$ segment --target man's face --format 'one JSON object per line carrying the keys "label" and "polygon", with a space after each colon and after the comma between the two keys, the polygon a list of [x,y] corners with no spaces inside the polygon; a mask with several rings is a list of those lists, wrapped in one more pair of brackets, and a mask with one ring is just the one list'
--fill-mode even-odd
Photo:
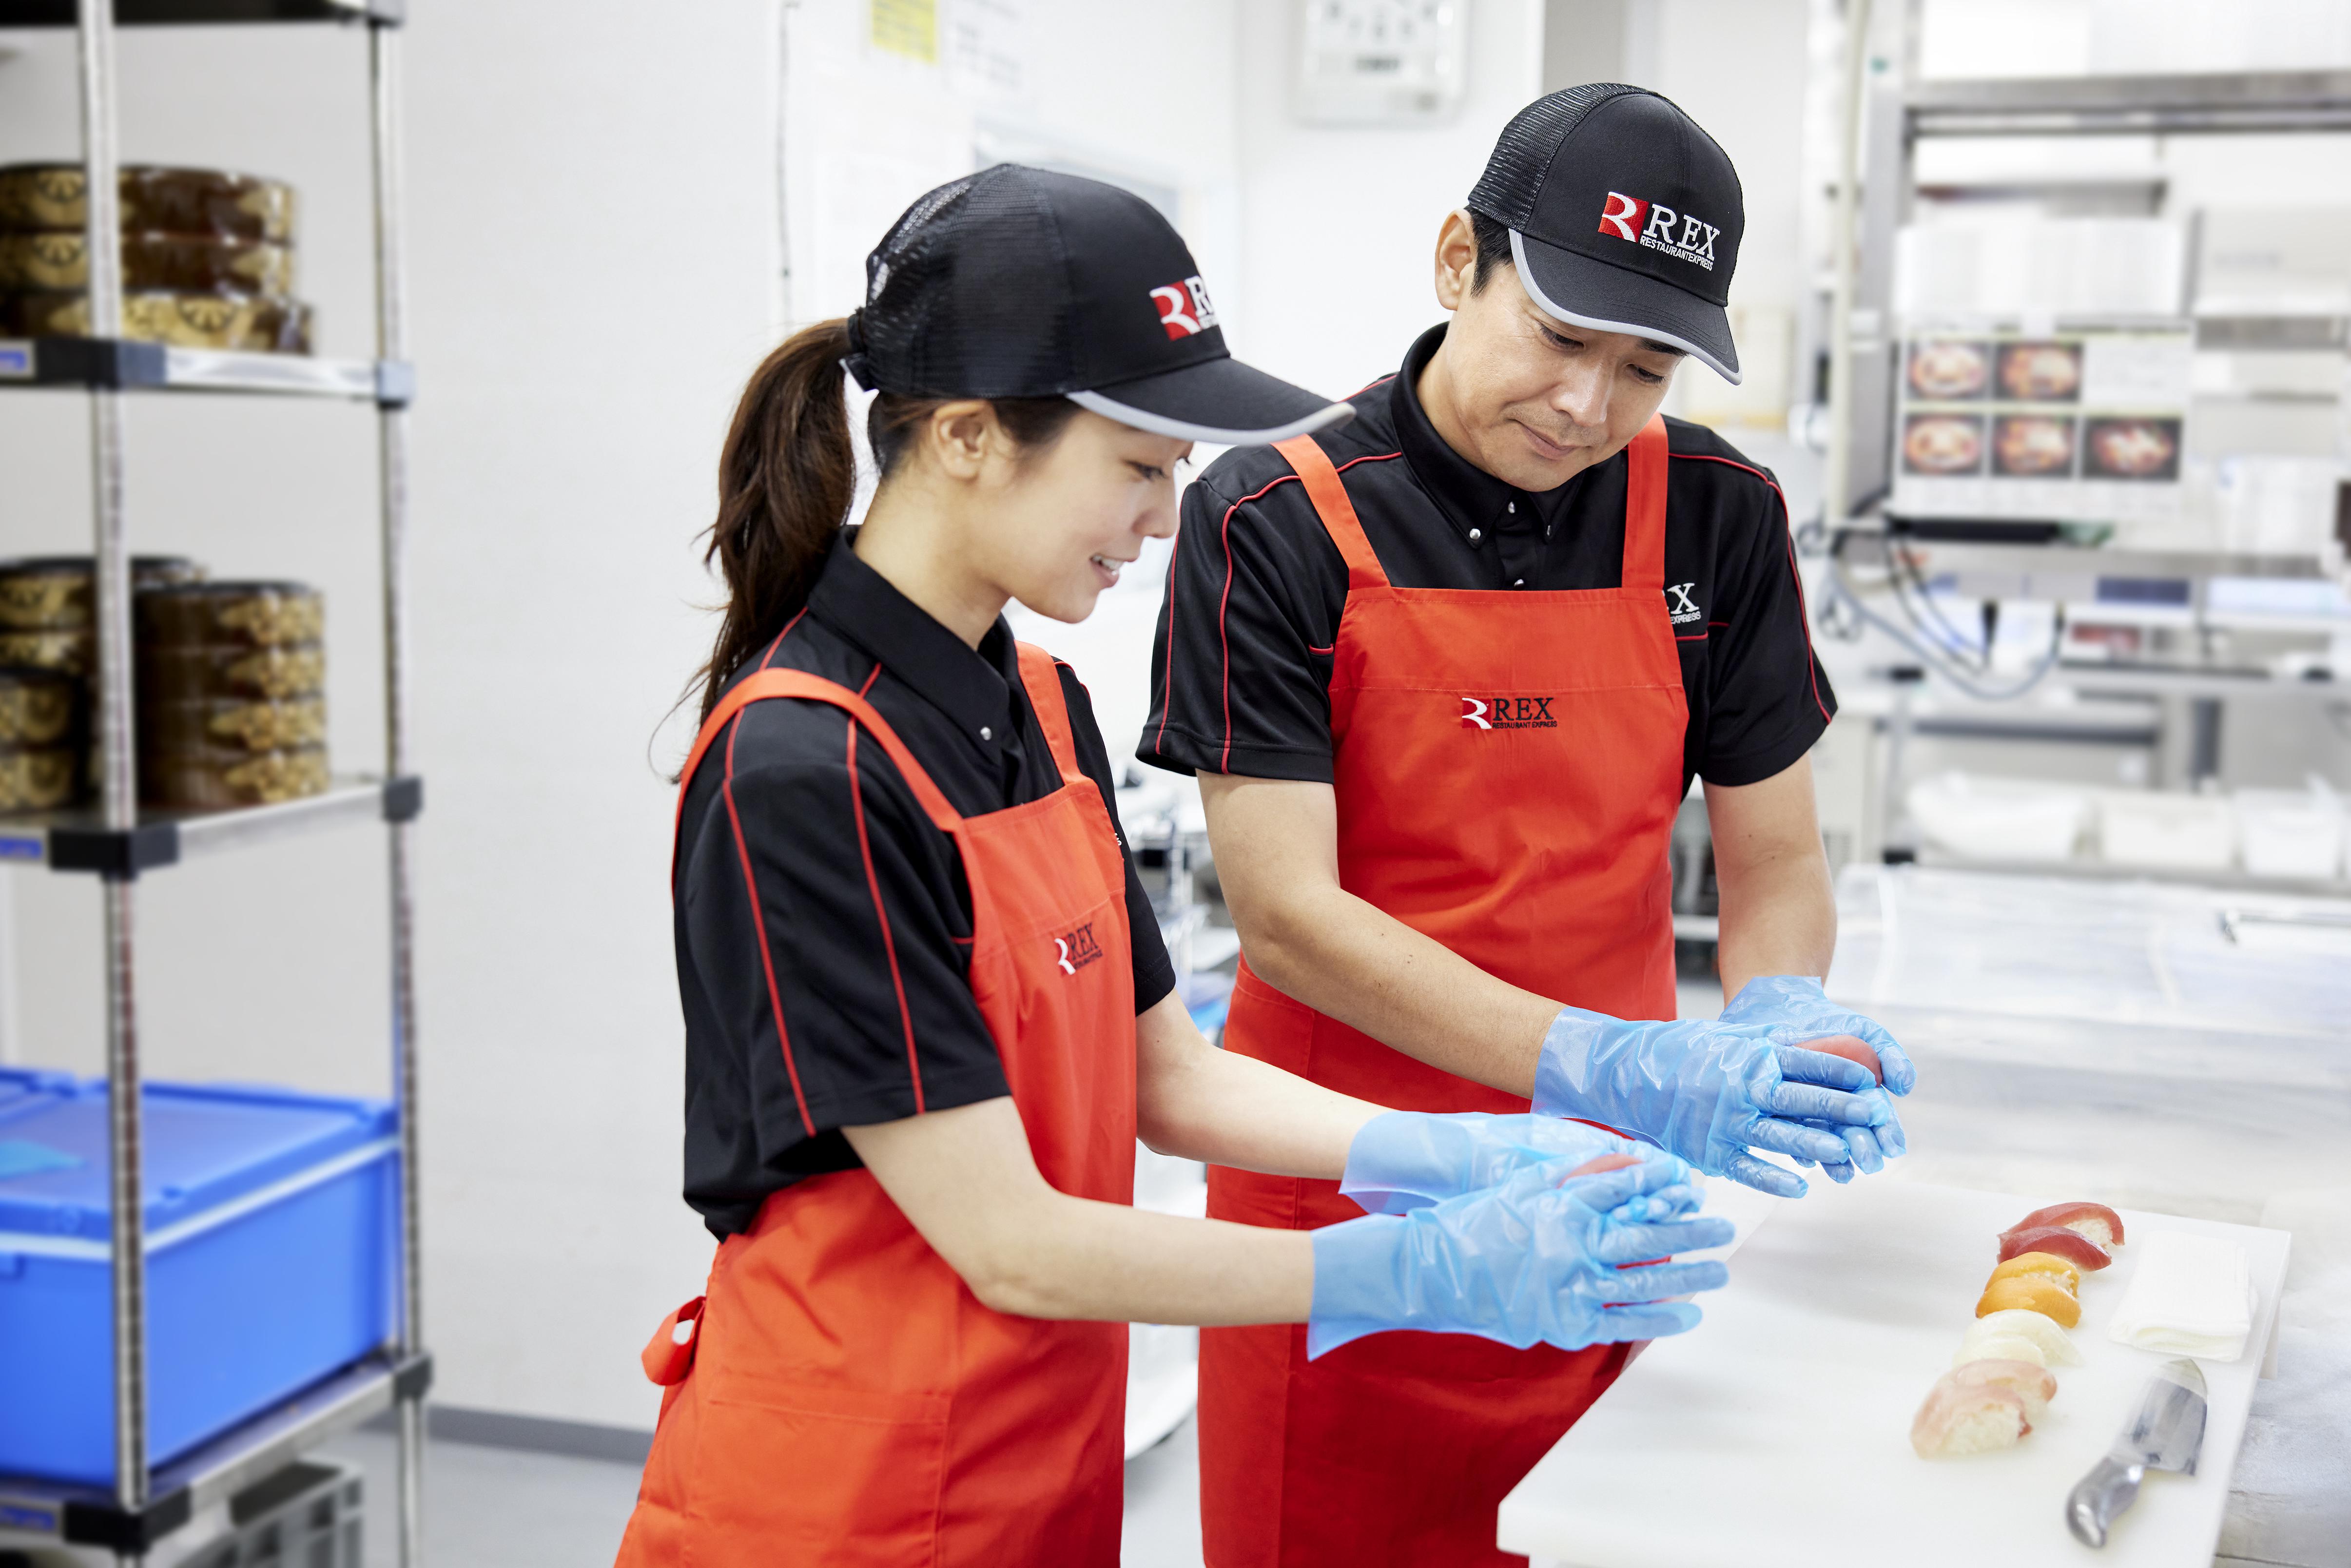
{"label": "man's face", "polygon": [[1472,291],[1475,249],[1466,214],[1456,213],[1439,239],[1437,282],[1439,302],[1456,312],[1442,350],[1442,375],[1423,380],[1422,395],[1441,434],[1479,467],[1523,491],[1547,492],[1624,448],[1658,410],[1682,356],[1678,351],[1635,336],[1572,326],[1546,314],[1531,299],[1507,262],[1492,269],[1482,290]]}

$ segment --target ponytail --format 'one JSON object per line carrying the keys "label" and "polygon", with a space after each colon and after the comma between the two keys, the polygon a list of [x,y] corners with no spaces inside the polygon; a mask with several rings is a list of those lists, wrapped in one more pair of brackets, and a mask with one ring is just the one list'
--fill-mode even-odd
{"label": "ponytail", "polygon": [[[753,374],[739,403],[721,453],[719,507],[705,560],[717,563],[728,587],[724,616],[710,658],[694,678],[700,688],[700,716],[706,719],[729,681],[802,610],[855,497],[856,462],[848,423],[841,361],[853,351],[849,323],[835,319],[804,329],[776,349]],[[869,439],[882,479],[889,478],[920,426],[946,400],[884,393],[873,399],[867,419]],[[1080,407],[1063,396],[990,399],[998,424],[1024,454],[1050,444],[1066,429]]]}
{"label": "ponytail", "polygon": [[852,350],[846,321],[834,319],[810,327],[790,337],[761,363],[745,390],[721,451],[718,515],[712,528],[705,563],[716,562],[728,587],[725,613],[710,658],[698,674],[702,716],[706,718],[728,680],[801,610],[855,496],[856,465],[843,394],[842,359]]}

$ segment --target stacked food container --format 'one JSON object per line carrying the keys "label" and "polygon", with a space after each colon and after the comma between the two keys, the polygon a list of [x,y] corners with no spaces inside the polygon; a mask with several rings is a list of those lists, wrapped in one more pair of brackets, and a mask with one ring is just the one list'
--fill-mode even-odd
{"label": "stacked food container", "polygon": [[[329,784],[324,703],[323,601],[316,588],[283,581],[208,582],[203,568],[185,559],[156,557],[133,562],[135,725],[141,803],[181,810],[206,810],[280,801],[323,792]],[[95,789],[92,676],[98,659],[90,559],[68,557],[0,562],[0,811],[47,810],[86,804]]]}
{"label": "stacked food container", "polygon": [[[89,557],[63,557],[0,561],[0,810],[42,810],[75,806],[89,800],[98,772],[87,760],[92,754],[90,677],[97,668],[94,582]],[[181,557],[141,557],[132,562],[133,591],[195,581],[203,569]]]}
{"label": "stacked food container", "polygon": [[134,605],[141,794],[147,804],[177,809],[207,810],[274,802],[323,792],[329,785],[323,688],[323,601],[319,591],[296,582],[195,582],[140,592]]}
{"label": "stacked food container", "polygon": [[[295,203],[293,189],[280,182],[216,171],[134,166],[120,170],[123,300],[120,336],[187,348],[306,353],[310,346],[310,307],[293,297]],[[74,164],[28,164],[0,168],[0,337],[82,336],[90,334],[84,170]]]}

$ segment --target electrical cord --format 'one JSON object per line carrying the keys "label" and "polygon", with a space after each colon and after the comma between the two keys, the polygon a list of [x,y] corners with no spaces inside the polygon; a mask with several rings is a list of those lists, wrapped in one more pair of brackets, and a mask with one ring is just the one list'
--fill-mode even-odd
{"label": "electrical cord", "polygon": [[[2055,606],[2050,648],[2014,684],[1994,689],[1974,678],[1980,673],[1955,664],[1944,652],[1928,646],[1901,626],[1872,611],[1847,578],[1841,551],[1830,550],[1827,577],[1830,592],[1823,614],[1834,608],[1850,612],[1863,623],[1879,630],[1919,659],[1929,669],[1966,695],[1985,701],[2011,701],[2032,691],[2057,667],[2061,658],[2065,624],[2063,604]],[[1895,591],[1907,615],[1909,609],[1898,587]]]}

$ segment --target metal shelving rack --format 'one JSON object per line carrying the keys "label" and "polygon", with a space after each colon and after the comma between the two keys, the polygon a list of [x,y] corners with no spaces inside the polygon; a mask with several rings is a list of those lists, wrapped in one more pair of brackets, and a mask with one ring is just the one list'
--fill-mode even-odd
{"label": "metal shelving rack", "polygon": [[[421,1338],[414,1014],[412,829],[422,804],[422,783],[411,771],[407,653],[407,410],[413,391],[404,323],[398,121],[402,0],[0,0],[0,27],[74,26],[78,30],[91,324],[120,321],[121,299],[113,33],[118,24],[337,23],[368,29],[378,350],[371,361],[191,350],[105,338],[0,342],[0,386],[84,388],[90,404],[101,802],[96,810],[0,825],[0,856],[102,877],[106,951],[116,1484],[113,1495],[0,1477],[0,1527],[112,1550],[120,1562],[139,1563],[161,1538],[326,1438],[388,1408],[397,1410],[399,1560],[405,1568],[422,1562],[423,1402],[433,1367]],[[375,1354],[167,1466],[151,1470],[146,1456],[146,1261],[138,1174],[141,1167],[141,1072],[133,941],[136,878],[192,854],[378,816],[388,824],[391,908],[392,1076],[399,1140],[400,1314],[396,1339]],[[126,392],[325,397],[372,402],[379,420],[386,755],[383,778],[341,780],[321,798],[200,816],[140,813],[131,730],[131,611],[121,400]]]}

